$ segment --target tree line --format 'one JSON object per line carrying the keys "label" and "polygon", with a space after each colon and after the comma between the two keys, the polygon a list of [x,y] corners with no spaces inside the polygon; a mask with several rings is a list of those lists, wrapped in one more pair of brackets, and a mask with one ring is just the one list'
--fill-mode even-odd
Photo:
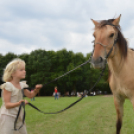
{"label": "tree line", "polygon": [[[0,54],[0,71],[1,77],[2,78],[4,68],[9,62],[15,58],[19,58],[23,59],[26,63],[26,77],[25,79],[30,87],[34,87],[37,84],[44,84],[49,82],[56,78],[73,69],[77,66],[83,63],[88,60],[91,54],[92,53],[88,53],[85,57],[82,53],[75,53],[72,51],[68,51],[64,49],[57,51],[48,51],[40,49],[32,51],[30,54],[25,53],[18,55],[10,52],[4,55]],[[39,95],[41,96],[52,95],[55,86],[57,86],[59,91],[62,95],[66,93],[65,92],[69,91],[70,94],[72,91],[77,92],[81,92],[85,90],[89,90],[94,84],[102,71],[95,69],[91,68],[91,67],[90,63],[88,63],[80,68],[79,68],[67,75],[52,83],[41,89]],[[98,91],[98,90],[110,92],[109,86],[107,81],[108,77],[108,68],[107,68],[104,74],[104,75],[94,89],[94,91]],[[0,79],[0,84],[4,83],[3,82],[2,79]]]}

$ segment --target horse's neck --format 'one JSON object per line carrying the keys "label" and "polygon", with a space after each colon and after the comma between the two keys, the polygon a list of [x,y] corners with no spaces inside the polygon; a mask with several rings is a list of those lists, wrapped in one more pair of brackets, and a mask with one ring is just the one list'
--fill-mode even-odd
{"label": "horse's neck", "polygon": [[108,65],[111,73],[117,76],[123,77],[121,76],[126,75],[130,75],[132,71],[133,73],[134,71],[134,51],[133,51],[129,49],[128,50],[126,59],[124,59],[124,58],[121,54],[118,48],[117,47],[117,52],[116,50],[115,54],[113,58],[108,58]]}
{"label": "horse's neck", "polygon": [[125,60],[122,56],[119,50],[117,49],[115,53],[114,57],[110,58],[108,58],[108,65],[111,72],[113,74],[117,76],[118,75],[120,75],[123,70],[124,65],[123,67]]}

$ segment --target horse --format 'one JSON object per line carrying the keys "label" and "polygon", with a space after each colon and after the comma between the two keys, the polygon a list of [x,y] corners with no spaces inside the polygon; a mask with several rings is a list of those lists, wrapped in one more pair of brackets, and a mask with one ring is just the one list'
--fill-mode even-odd
{"label": "horse", "polygon": [[126,98],[128,98],[131,102],[133,106],[133,110],[134,108],[134,51],[128,47],[128,43],[126,39],[124,37],[121,31],[121,28],[119,24],[121,16],[121,15],[117,18],[111,19],[98,21],[91,19],[93,23],[95,26],[93,35],[95,39],[94,42],[94,49],[93,54],[91,60],[91,62],[94,67],[94,68],[98,68],[102,69],[104,66],[106,61],[108,65],[109,71],[109,76],[108,80],[110,88],[112,92],[117,116],[116,125],[116,134],[120,134],[122,125],[123,111],[123,105]]}

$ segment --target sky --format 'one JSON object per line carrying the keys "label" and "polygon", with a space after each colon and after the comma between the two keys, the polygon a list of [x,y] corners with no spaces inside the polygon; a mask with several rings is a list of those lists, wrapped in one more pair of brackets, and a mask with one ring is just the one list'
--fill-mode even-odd
{"label": "sky", "polygon": [[111,0],[113,1],[107,0],[1,0],[0,3],[0,53],[4,55],[9,52],[17,54],[28,53],[37,49],[44,49],[47,51],[52,50],[57,51],[63,49],[70,50],[76,53],[79,52],[83,53],[85,55],[92,51],[93,47],[92,40],[94,39],[92,35],[94,26],[91,19],[97,20],[101,20],[115,18],[121,14],[121,18],[120,23],[122,30],[123,35],[127,38],[129,43],[129,47],[134,48],[134,7],[133,9],[134,1],[132,0]]}

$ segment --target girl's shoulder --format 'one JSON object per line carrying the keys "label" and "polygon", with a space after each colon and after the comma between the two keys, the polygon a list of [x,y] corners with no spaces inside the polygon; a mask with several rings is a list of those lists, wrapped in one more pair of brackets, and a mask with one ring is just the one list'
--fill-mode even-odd
{"label": "girl's shoulder", "polygon": [[[12,91],[16,89],[14,85],[10,82],[7,82],[5,83],[1,85],[0,84],[0,89],[3,89],[1,90],[5,89],[9,91]],[[29,86],[24,82],[22,80],[20,83],[21,88],[25,88]]]}
{"label": "girl's shoulder", "polygon": [[25,88],[28,87],[28,86],[25,81],[22,81],[20,82],[21,88]]}
{"label": "girl's shoulder", "polygon": [[13,91],[13,84],[11,82],[7,82],[1,85],[0,86],[1,89],[5,89],[9,91]]}

